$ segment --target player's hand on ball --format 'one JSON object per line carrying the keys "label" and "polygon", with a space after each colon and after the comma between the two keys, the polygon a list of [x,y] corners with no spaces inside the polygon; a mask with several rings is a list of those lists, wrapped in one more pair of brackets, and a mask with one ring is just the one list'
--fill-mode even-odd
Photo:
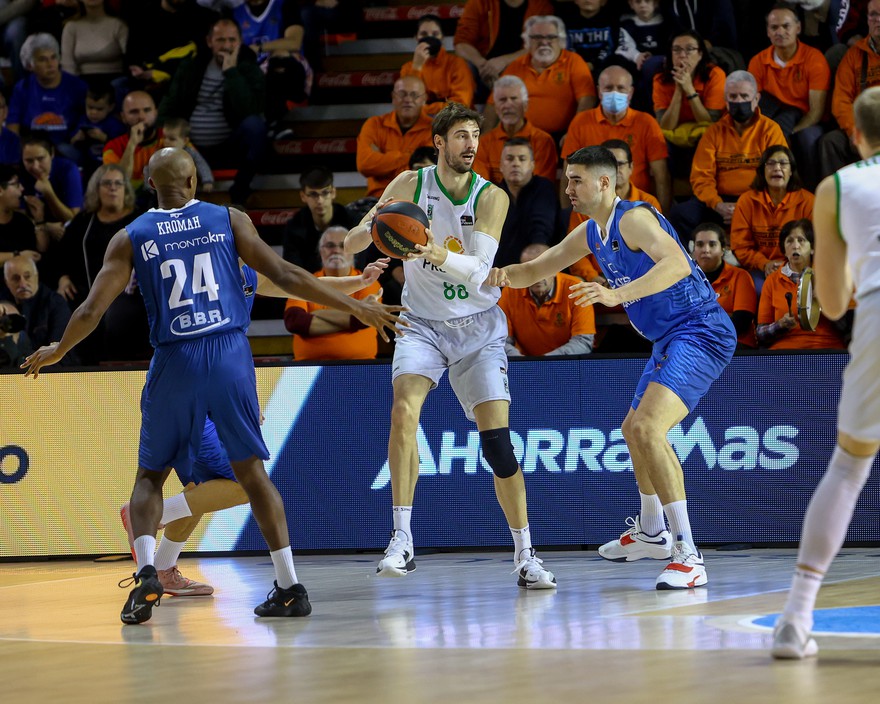
{"label": "player's hand on ball", "polygon": [[57,350],[59,343],[56,342],[42,347],[27,357],[20,368],[25,369],[25,375],[37,378],[40,369],[59,362],[63,356]]}
{"label": "player's hand on ball", "polygon": [[570,287],[570,293],[569,298],[574,299],[574,303],[579,306],[584,307],[597,304],[601,304],[607,307],[614,307],[622,302],[618,293],[615,289],[607,288],[599,283],[593,282],[580,282]]}
{"label": "player's hand on ball", "polygon": [[406,259],[411,260],[423,258],[438,266],[442,264],[446,258],[446,252],[435,245],[434,237],[432,232],[428,226],[424,229],[427,239],[425,244],[414,243],[414,248],[419,251],[407,255]]}
{"label": "player's hand on ball", "polygon": [[510,282],[507,272],[504,268],[491,268],[489,274],[484,283],[486,285],[502,288],[509,286]]}

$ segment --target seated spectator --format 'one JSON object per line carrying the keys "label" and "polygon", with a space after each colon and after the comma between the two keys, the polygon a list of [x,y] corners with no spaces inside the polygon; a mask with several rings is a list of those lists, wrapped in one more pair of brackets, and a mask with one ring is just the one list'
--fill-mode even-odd
{"label": "seated spectator", "polygon": [[[162,147],[183,149],[192,157],[196,168],[198,183],[198,190],[202,192],[212,192],[214,185],[214,176],[210,165],[190,141],[191,126],[185,118],[171,118],[165,121],[163,128],[163,135],[160,143]],[[148,183],[149,177],[148,164],[144,169],[144,181]]]}
{"label": "seated spectator", "polygon": [[[25,331],[35,349],[60,340],[69,321],[71,313],[64,298],[44,284],[40,283],[36,263],[30,256],[15,256],[4,262],[3,269],[5,285],[13,297],[17,307],[25,318]],[[61,365],[77,365],[79,361],[76,352],[72,351],[67,353],[61,361]]]}
{"label": "seated spectator", "polygon": [[493,86],[493,99],[499,123],[496,127],[481,134],[479,146],[473,167],[474,172],[499,185],[503,177],[501,173],[501,155],[503,147],[508,140],[515,137],[527,139],[531,145],[534,156],[536,174],[554,183],[557,181],[558,153],[554,139],[546,132],[532,125],[525,117],[529,101],[528,91],[524,82],[518,76],[506,75],[498,79]]}
{"label": "seated spectator", "polygon": [[[601,144],[612,152],[618,164],[616,186],[616,193],[622,200],[647,202],[662,213],[662,208],[658,200],[651,194],[636,187],[632,182],[633,164],[632,153],[629,145],[626,141],[617,139],[607,140]],[[583,215],[581,222],[587,218]]]}
{"label": "seated spectator", "polygon": [[[367,327],[353,316],[317,304],[295,299],[288,299],[284,314],[284,323],[287,330],[293,334],[293,352],[295,360],[362,359],[375,359],[378,349],[377,330]],[[360,275],[360,271],[354,268],[353,255],[344,251],[344,241],[349,229],[332,225],[322,235],[319,246],[322,268],[314,274],[319,277],[326,276],[335,277]],[[350,296],[360,300],[369,296],[380,297],[380,287],[377,281]]]}
{"label": "seated spectator", "polygon": [[370,117],[363,123],[357,139],[357,170],[367,178],[367,196],[378,198],[393,178],[406,169],[410,155],[418,146],[432,146],[431,128],[432,118],[424,109],[427,96],[424,84],[420,78],[411,75],[398,78],[391,93],[393,110],[383,115]]}
{"label": "seated spectator", "polygon": [[312,91],[313,71],[303,52],[304,29],[299,7],[295,0],[243,0],[232,12],[232,17],[241,28],[242,43],[250,48],[257,57],[257,62],[266,75],[266,119],[271,122],[281,119],[294,105],[305,103]]}
{"label": "seated spectator", "polygon": [[758,107],[759,95],[754,77],[746,71],[735,71],[727,77],[724,90],[728,113],[709,127],[696,147],[690,178],[694,197],[675,206],[668,216],[683,242],[688,242],[695,225],[706,220],[726,225],[731,222],[737,199],[749,188],[762,155],[771,146],[785,144],[785,139],[778,125],[761,113]]}
{"label": "seated spectator", "polygon": [[501,162],[502,179],[501,188],[509,195],[509,205],[493,266],[498,267],[518,263],[523,249],[529,244],[550,244],[554,238],[558,208],[558,197],[553,183],[534,174],[535,162],[530,143],[526,138],[516,137],[506,142],[502,151]]}
{"label": "seated spectator", "polygon": [[698,265],[702,269],[717,295],[718,302],[730,317],[738,336],[738,349],[753,349],[757,347],[757,341],[755,333],[755,320],[757,312],[758,298],[754,282],[746,271],[725,261],[724,256],[728,249],[727,236],[722,227],[715,223],[700,223],[693,232],[693,257]]}
{"label": "seated spectator", "polygon": [[[510,63],[502,75],[518,76],[525,84],[530,98],[525,116],[534,126],[549,133],[558,140],[565,131],[576,114],[597,105],[596,88],[588,66],[580,56],[563,48],[566,37],[564,24],[556,16],[534,16],[527,19],[521,39],[529,52]],[[485,112],[488,127],[493,127],[497,122],[496,109],[490,97]]]}
{"label": "seated spectator", "polygon": [[409,163],[409,170],[416,170],[437,164],[437,155],[436,150],[432,147],[422,146],[424,147],[417,147],[410,156]]}
{"label": "seated spectator", "polygon": [[757,337],[761,346],[776,350],[791,349],[846,349],[845,337],[839,326],[822,315],[815,330],[803,329],[800,325],[797,308],[797,286],[803,271],[812,265],[814,236],[811,220],[803,219],[786,223],[779,235],[779,249],[785,252],[786,264],[769,275],[766,280],[760,297],[757,322]]}
{"label": "seated spectator", "polygon": [[849,48],[838,67],[835,76],[831,105],[831,111],[840,129],[832,131],[822,137],[819,145],[822,177],[829,175],[846,165],[857,161],[860,157],[852,143],[854,125],[853,104],[858,95],[866,88],[880,85],[880,54],[877,50],[880,46],[880,0],[870,0],[867,6],[868,36],[858,41]]}
{"label": "seated spectator", "polygon": [[601,73],[599,78],[600,106],[575,116],[571,124],[563,146],[566,157],[584,146],[599,144],[609,139],[620,139],[630,144],[633,164],[632,182],[638,188],[655,194],[664,210],[668,210],[672,199],[671,178],[666,159],[668,150],[660,128],[653,116],[629,107],[633,92],[632,77],[627,70],[619,66],[610,66]]}
{"label": "seated spectator", "polygon": [[25,321],[18,308],[10,301],[0,300],[0,372],[15,372],[20,373],[20,366],[24,361],[34,350],[33,346],[24,330]]}
{"label": "seated spectator", "polygon": [[17,80],[22,77],[24,73],[20,58],[20,53],[22,46],[26,39],[28,28],[28,15],[39,5],[39,0],[5,0],[2,4],[2,15],[0,21],[0,55],[8,58],[11,63],[13,74]]}
{"label": "seated spectator", "polygon": [[103,152],[103,163],[108,164],[119,164],[137,192],[143,193],[143,171],[151,156],[159,149],[162,132],[156,125],[158,115],[154,100],[149,93],[140,90],[129,93],[123,100],[121,113],[124,125],[128,128],[129,132],[107,142]]}
{"label": "seated spectator", "polygon": [[[728,50],[738,49],[736,22],[731,0],[714,0],[709,3],[696,0],[664,0],[662,11],[665,19],[672,24],[674,34],[687,29],[700,34],[712,48],[722,47]],[[741,62],[736,68],[742,68]],[[740,55],[739,62],[743,61]]]}
{"label": "seated spectator", "polygon": [[319,165],[303,173],[300,178],[300,197],[304,205],[287,223],[283,236],[283,258],[288,261],[309,271],[315,271],[322,267],[322,259],[319,252],[319,242],[324,232],[332,226],[350,229],[357,224],[344,206],[336,202],[337,192],[333,182],[334,176],[330,170]]}
{"label": "seated spectator", "polygon": [[75,132],[83,107],[87,87],[81,79],[61,70],[59,62],[59,48],[57,40],[49,34],[39,33],[28,37],[21,49],[22,66],[30,73],[15,84],[9,107],[8,124],[10,129],[20,135],[36,130],[46,131],[61,154],[75,160],[77,155],[75,148],[68,143]]}
{"label": "seated spectator", "polygon": [[[695,146],[709,125],[720,118],[725,108],[725,74],[720,68],[712,63],[705,43],[699,35],[689,29],[675,35],[670,42],[663,70],[653,77],[653,99],[654,113],[666,139],[675,146],[690,150]],[[691,159],[684,157],[679,160],[689,163]]]}
{"label": "seated spectator", "polygon": [[61,65],[63,70],[84,79],[91,85],[95,82],[105,83],[125,75],[125,55],[128,39],[128,26],[119,18],[109,15],[106,10],[106,0],[80,0],[78,13],[64,24],[61,36]]}
{"label": "seated spectator", "polygon": [[510,63],[525,53],[520,37],[525,21],[532,16],[553,14],[553,7],[550,0],[467,0],[463,11],[457,22],[454,40],[455,53],[469,63],[478,81],[478,97],[483,98]]}
{"label": "seated spectator", "polygon": [[[507,317],[508,325],[508,336],[505,346],[508,356],[551,356],[588,354],[592,352],[596,331],[594,306],[577,306],[569,296],[571,286],[581,281],[577,277],[558,272],[553,278],[539,281],[527,288],[522,289],[502,288],[499,305]],[[519,261],[525,263],[538,257],[549,248],[546,244],[530,244],[522,250]]]}
{"label": "seated spectator", "polygon": [[102,163],[105,144],[127,132],[126,128],[116,115],[113,88],[108,84],[93,83],[86,94],[84,115],[80,119],[75,133],[70,142],[77,148],[79,155],[77,163],[83,170],[83,176],[87,179],[98,165]]}
{"label": "seated spectator", "polygon": [[804,169],[803,177],[808,188],[814,189],[819,181],[818,156],[818,142],[824,133],[820,123],[825,117],[831,77],[827,61],[820,52],[800,41],[801,25],[791,5],[777,4],[767,16],[767,32],[772,45],[754,56],[749,63],[749,72],[755,76],[761,96],[760,107],[765,115],[777,122]]}
{"label": "seated spectator", "polygon": [[633,14],[626,14],[621,17],[618,46],[615,52],[615,59],[636,77],[633,104],[638,110],[651,111],[652,107],[650,99],[651,88],[654,76],[663,64],[663,52],[668,46],[669,27],[660,11],[660,0],[628,0]]}
{"label": "seated spectator", "polygon": [[9,110],[6,96],[0,91],[0,164],[19,164],[21,155],[21,145],[19,135],[8,128],[6,123]]}
{"label": "seated spectator", "polygon": [[[135,192],[119,164],[107,164],[98,167],[90,178],[86,188],[83,209],[68,225],[56,251],[57,259],[53,267],[58,273],[58,292],[68,301],[71,311],[84,301],[102,265],[107,246],[114,235],[128,224],[139,214],[135,207]],[[105,338],[111,337],[109,348],[117,349],[125,343],[124,337],[129,329],[127,325],[114,329],[108,326],[103,318],[96,330],[76,347],[83,365],[93,365],[108,358],[104,356]],[[121,320],[121,316],[115,316],[116,321]]]}
{"label": "seated spectator", "polygon": [[812,218],[814,195],[803,188],[794,154],[788,147],[777,145],[767,149],[762,156],[750,188],[738,199],[731,223],[731,240],[733,252],[742,267],[751,271],[759,293],[764,279],[785,263],[784,256],[779,244],[779,233],[784,225],[793,220]]}
{"label": "seated spectator", "polygon": [[562,20],[566,28],[567,40],[567,48],[576,53],[587,63],[593,75],[598,75],[614,54],[619,32],[619,16],[612,7],[607,7],[607,0],[574,0],[570,2],[555,2],[557,10],[555,14]]}
{"label": "seated spectator", "polygon": [[75,163],[63,157],[55,155],[54,145],[43,136],[32,135],[22,140],[22,160],[25,172],[20,177],[24,190],[24,200],[37,228],[46,228],[51,239],[59,240],[63,235],[63,224],[69,221],[82,209],[83,197],[81,176]]}
{"label": "seated spectator", "polygon": [[212,24],[206,42],[207,51],[203,49],[194,57],[186,60],[179,66],[159,110],[159,124],[170,118],[185,118],[191,126],[190,140],[214,168],[237,168],[229,194],[232,203],[244,205],[251,192],[251,183],[263,154],[267,138],[267,127],[263,115],[265,103],[265,78],[252,51],[241,44],[241,36],[238,25],[232,19],[219,19]]}
{"label": "seated spectator", "polygon": [[39,261],[42,253],[48,248],[48,240],[43,234],[38,242],[33,222],[19,211],[23,190],[16,166],[0,163],[0,262],[4,262],[16,256],[23,255]]}
{"label": "seated spectator", "polygon": [[442,44],[444,38],[439,17],[427,13],[418,20],[416,39],[417,43],[412,60],[404,64],[400,71],[401,76],[414,75],[422,80],[428,92],[426,110],[432,114],[437,112],[448,102],[455,102],[472,108],[475,88],[474,77],[466,61],[457,55],[447,53]]}

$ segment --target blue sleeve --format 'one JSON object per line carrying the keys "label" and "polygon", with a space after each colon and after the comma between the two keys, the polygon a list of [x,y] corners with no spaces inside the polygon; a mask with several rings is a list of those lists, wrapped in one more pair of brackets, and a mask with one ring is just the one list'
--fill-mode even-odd
{"label": "blue sleeve", "polygon": [[8,107],[7,124],[20,125],[23,115],[23,109],[26,104],[25,89],[25,84],[27,79],[23,79],[16,83]]}
{"label": "blue sleeve", "polygon": [[75,164],[65,159],[63,167],[59,175],[61,178],[65,204],[71,208],[82,208],[84,202],[82,186],[82,179]]}

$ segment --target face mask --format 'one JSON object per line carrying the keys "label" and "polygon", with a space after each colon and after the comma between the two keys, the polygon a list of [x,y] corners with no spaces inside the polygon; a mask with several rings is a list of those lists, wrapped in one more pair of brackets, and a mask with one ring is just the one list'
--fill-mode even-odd
{"label": "face mask", "polygon": [[431,36],[425,36],[419,40],[419,43],[424,43],[428,45],[429,55],[433,57],[437,56],[442,45],[441,39]]}
{"label": "face mask", "polygon": [[754,116],[754,111],[751,101],[744,101],[740,102],[728,102],[728,111],[732,118],[735,122],[744,123],[749,121]]}
{"label": "face mask", "polygon": [[616,92],[607,92],[602,94],[602,106],[607,113],[614,114],[619,114],[623,112],[627,109],[629,97],[627,94]]}

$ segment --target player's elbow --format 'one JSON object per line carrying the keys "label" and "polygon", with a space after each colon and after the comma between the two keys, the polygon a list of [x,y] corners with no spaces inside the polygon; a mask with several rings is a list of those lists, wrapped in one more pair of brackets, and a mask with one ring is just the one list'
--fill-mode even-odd
{"label": "player's elbow", "polygon": [[849,301],[841,298],[817,295],[822,314],[827,318],[833,321],[839,320],[847,313],[849,306]]}

